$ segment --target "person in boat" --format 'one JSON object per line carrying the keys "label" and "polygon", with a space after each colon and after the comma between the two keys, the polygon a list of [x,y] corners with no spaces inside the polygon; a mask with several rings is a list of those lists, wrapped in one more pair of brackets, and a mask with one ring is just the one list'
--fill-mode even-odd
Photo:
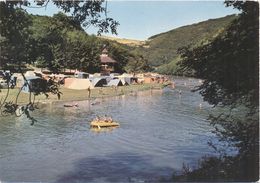
{"label": "person in boat", "polygon": [[95,121],[100,121],[100,117],[98,116],[96,116]]}
{"label": "person in boat", "polygon": [[101,121],[108,122],[113,122],[113,119],[112,118],[107,116],[106,114],[105,116],[100,119]]}
{"label": "person in boat", "polygon": [[98,121],[105,121],[105,117],[103,116],[99,117],[98,116]]}
{"label": "person in boat", "polygon": [[109,117],[107,118],[108,122],[112,123],[113,121],[112,117]]}
{"label": "person in boat", "polygon": [[107,115],[104,116],[104,121],[107,122],[109,122]]}

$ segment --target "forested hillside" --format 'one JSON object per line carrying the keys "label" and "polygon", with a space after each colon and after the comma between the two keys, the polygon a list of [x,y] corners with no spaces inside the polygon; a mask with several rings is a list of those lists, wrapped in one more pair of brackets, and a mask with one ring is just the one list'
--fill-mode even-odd
{"label": "forested hillside", "polygon": [[[177,68],[177,63],[180,59],[178,55],[177,50],[182,47],[187,46],[195,47],[203,42],[205,43],[211,41],[215,37],[225,30],[230,23],[235,19],[236,19],[236,15],[231,15],[216,19],[212,19],[195,24],[185,26],[175,29],[171,30],[167,32],[155,35],[151,37],[146,41],[141,41],[137,44],[129,44],[130,40],[125,39],[123,40],[114,38],[113,41],[124,44],[126,48],[132,52],[137,53],[143,57],[144,59],[148,61],[150,67],[154,69],[158,72],[165,74],[177,74],[178,66]],[[102,38],[111,40],[111,39],[104,37]]]}
{"label": "forested hillside", "polygon": [[144,49],[144,53],[150,64],[154,66],[159,66],[163,64],[168,63],[177,57],[177,49],[181,47],[189,45],[196,46],[199,42],[209,40],[211,39],[225,29],[236,16],[235,15],[231,15],[221,18],[217,19],[213,19],[195,24],[190,25],[171,30],[167,32],[152,36],[148,40],[147,44],[148,48]]}
{"label": "forested hillside", "polygon": [[[88,35],[78,22],[62,13],[56,14],[52,17],[45,16],[31,15],[20,9],[16,9],[13,13],[19,19],[19,23],[15,22],[11,26],[9,18],[3,19],[1,26],[1,47],[3,48],[1,51],[1,62],[0,67],[15,71],[18,67],[18,63],[20,64],[19,68],[26,69],[25,64],[31,64],[40,68],[47,68],[56,73],[62,72],[65,69],[76,69],[91,73],[100,72],[100,55],[105,46],[109,52],[109,55],[118,62],[116,69],[116,72],[120,72],[131,71],[131,72],[142,71],[148,68],[148,63],[139,55],[137,55],[125,48],[125,46],[111,40],[105,40],[93,35]],[[12,32],[12,27],[20,25],[20,33]],[[137,59],[138,61],[138,67],[135,65]],[[8,26],[10,23],[10,27],[8,30]]]}
{"label": "forested hillside", "polygon": [[112,40],[115,42],[120,43],[127,49],[142,56],[149,64],[150,68],[158,72],[165,74],[180,74],[185,75],[191,73],[183,73],[177,72],[178,70],[177,62],[181,60],[177,52],[178,49],[187,46],[196,47],[202,43],[206,43],[211,41],[227,28],[230,23],[238,17],[235,15],[228,15],[228,16],[216,19],[212,19],[198,23],[190,25],[185,26],[152,36],[146,41],[133,42],[132,40],[116,38],[102,37],[103,39]]}
{"label": "forested hillside", "polygon": [[[163,33],[151,37],[146,41],[139,42],[134,40],[105,38],[87,34],[78,22],[62,13],[55,14],[54,17],[29,15],[24,11],[18,9],[13,13],[20,21],[12,26],[7,16],[1,25],[1,46],[2,48],[1,53],[2,67],[9,68],[16,68],[17,61],[24,63],[31,63],[38,67],[48,68],[53,72],[59,72],[66,68],[71,69],[78,69],[83,71],[92,73],[100,71],[100,63],[99,56],[106,45],[110,56],[114,58],[118,63],[117,68],[117,72],[131,72],[150,71],[154,70],[164,74],[177,74],[178,67],[176,63],[180,60],[177,51],[180,47],[188,46],[195,47],[202,43],[206,43],[211,41],[215,37],[225,30],[232,20],[236,19],[236,15],[230,15],[222,18],[214,19],[195,24],[182,27]],[[21,30],[19,34],[11,29],[15,26],[19,26]],[[10,23],[5,26],[5,21]]]}
{"label": "forested hillside", "polygon": [[[84,31],[80,25],[62,13],[58,13],[52,17],[42,16],[33,16],[31,15],[33,22],[30,28],[34,40],[39,43],[36,52],[35,64],[39,67],[46,67],[59,71],[64,68],[77,69],[92,73],[100,71],[100,63],[99,56],[103,48],[105,47],[109,50],[109,55],[115,59],[118,63],[116,66],[116,72],[122,72],[129,71],[133,72],[145,70],[148,66],[148,63],[140,56],[131,52],[122,45],[111,40],[105,40],[99,37],[93,35],[89,35]],[[139,66],[137,67],[133,64],[139,59]]]}

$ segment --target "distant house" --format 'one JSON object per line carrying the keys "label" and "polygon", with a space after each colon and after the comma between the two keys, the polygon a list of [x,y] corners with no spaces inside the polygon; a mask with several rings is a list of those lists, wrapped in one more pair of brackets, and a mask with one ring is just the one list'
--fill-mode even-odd
{"label": "distant house", "polygon": [[45,92],[47,91],[47,81],[39,77],[35,76],[27,76],[26,78],[27,82],[24,80],[23,82],[22,91],[26,93],[32,92],[36,93]]}
{"label": "distant house", "polygon": [[116,61],[110,57],[109,58],[107,49],[104,49],[102,52],[101,56],[100,54],[101,68],[101,72],[102,74],[106,74],[108,75],[115,70],[115,64],[117,64],[117,61]]}

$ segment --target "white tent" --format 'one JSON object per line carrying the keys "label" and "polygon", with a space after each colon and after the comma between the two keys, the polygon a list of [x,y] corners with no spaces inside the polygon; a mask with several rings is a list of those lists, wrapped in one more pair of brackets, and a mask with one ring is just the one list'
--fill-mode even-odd
{"label": "white tent", "polygon": [[107,80],[104,78],[94,78],[94,80],[93,78],[91,82],[94,87],[101,87],[107,84]]}
{"label": "white tent", "polygon": [[121,80],[119,79],[115,79],[111,80],[108,84],[108,86],[123,86],[123,84]]}
{"label": "white tent", "polygon": [[26,77],[36,76],[35,72],[33,71],[28,71],[23,75]]}
{"label": "white tent", "polygon": [[123,85],[130,85],[131,83],[131,78],[120,78],[121,81]]}

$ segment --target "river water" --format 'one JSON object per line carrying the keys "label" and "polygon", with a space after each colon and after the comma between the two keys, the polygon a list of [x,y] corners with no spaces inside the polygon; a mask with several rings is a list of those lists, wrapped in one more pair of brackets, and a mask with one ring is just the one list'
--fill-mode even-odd
{"label": "river water", "polygon": [[[133,181],[137,182],[158,180],[162,177],[170,177],[174,171],[180,171],[184,163],[188,163],[192,167],[196,165],[199,159],[205,155],[214,155],[213,150],[207,145],[207,141],[217,139],[211,132],[212,128],[207,120],[208,113],[210,108],[202,99],[198,93],[190,92],[190,83],[197,83],[197,80],[176,80],[177,88],[174,90],[170,89],[146,91],[124,96],[103,99],[99,99],[101,103],[93,106],[87,101],[78,102],[79,108],[64,108],[62,104],[50,104],[34,112],[33,116],[38,120],[34,126],[30,126],[30,121],[24,116],[18,118],[12,117],[0,117],[0,181],[17,182],[121,182]],[[91,120],[97,115],[106,115],[110,115],[121,124],[119,128],[99,132],[90,130],[89,125]]]}

